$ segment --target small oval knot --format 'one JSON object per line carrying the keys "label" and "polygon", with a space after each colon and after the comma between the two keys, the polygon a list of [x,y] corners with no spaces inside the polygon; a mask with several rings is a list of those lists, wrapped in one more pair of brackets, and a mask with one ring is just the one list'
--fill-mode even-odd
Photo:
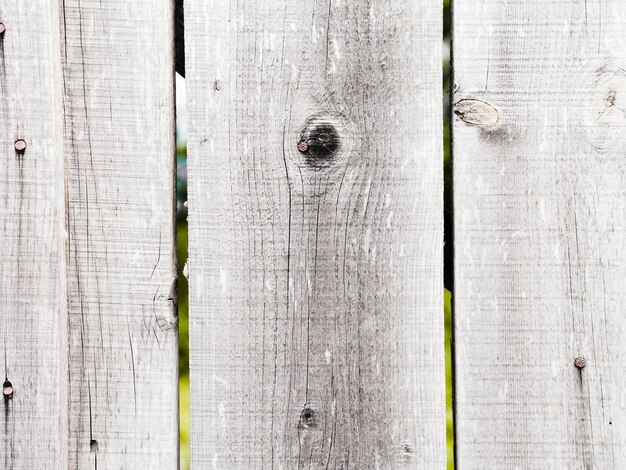
{"label": "small oval knot", "polygon": [[[626,69],[620,64],[608,64],[595,71],[588,95],[588,103],[587,120],[585,127],[588,141],[600,152],[608,152],[624,135],[624,128],[626,124],[626,113],[624,96],[626,95]],[[576,103],[580,107],[580,102]]]}
{"label": "small oval knot", "polygon": [[467,124],[485,129],[491,129],[497,127],[500,123],[500,112],[495,106],[485,101],[474,98],[465,98],[458,101],[454,104],[454,112],[457,117]]}

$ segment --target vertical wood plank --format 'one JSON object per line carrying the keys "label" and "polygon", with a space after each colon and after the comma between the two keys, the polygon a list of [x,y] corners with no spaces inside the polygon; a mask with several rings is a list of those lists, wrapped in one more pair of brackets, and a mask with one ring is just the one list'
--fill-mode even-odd
{"label": "vertical wood plank", "polygon": [[441,2],[316,2],[285,0],[251,2],[186,0],[185,32],[189,123],[189,218],[191,445],[192,468],[334,468],[445,468],[445,399],[443,343],[442,268]]}
{"label": "vertical wood plank", "polygon": [[174,469],[178,466],[177,381],[177,323],[175,302],[174,167],[174,109],[173,2],[166,0],[134,2],[103,2],[99,0],[64,0],[63,5],[68,218],[69,234],[70,348],[70,413],[69,468],[117,469],[122,468]]}
{"label": "vertical wood plank", "polygon": [[[67,303],[65,274],[61,68],[59,49],[59,19],[57,2],[44,0],[19,0],[0,6],[0,21],[3,25],[0,41],[0,161],[0,225],[2,245],[0,252],[0,332],[3,392],[0,402],[0,465],[7,469],[65,469],[67,420]],[[15,142],[23,138],[26,148],[17,152]]]}
{"label": "vertical wood plank", "polygon": [[[455,261],[456,427],[457,462],[459,470],[493,468],[559,469],[620,468],[626,460],[626,368],[626,291],[623,284],[626,273],[626,132],[626,3],[620,0],[487,0],[480,2],[456,0],[454,18],[455,121],[454,126]],[[574,366],[576,357],[585,357],[587,365],[582,370]]]}

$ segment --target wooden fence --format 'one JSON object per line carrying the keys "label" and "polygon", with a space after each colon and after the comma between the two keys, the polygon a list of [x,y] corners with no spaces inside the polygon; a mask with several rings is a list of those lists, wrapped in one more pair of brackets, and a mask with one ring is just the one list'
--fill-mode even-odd
{"label": "wooden fence", "polygon": [[[189,262],[192,469],[444,469],[446,464],[443,323],[443,229],[441,1],[341,0],[185,1],[185,56],[175,57],[175,10],[172,0],[109,2],[98,0],[13,0],[0,4],[0,200],[0,299],[5,378],[0,426],[0,457],[5,469],[176,469],[178,461],[174,67],[185,68],[188,94]],[[460,469],[619,469],[626,458],[626,2],[619,0],[455,0],[454,7],[454,379],[456,466]]]}

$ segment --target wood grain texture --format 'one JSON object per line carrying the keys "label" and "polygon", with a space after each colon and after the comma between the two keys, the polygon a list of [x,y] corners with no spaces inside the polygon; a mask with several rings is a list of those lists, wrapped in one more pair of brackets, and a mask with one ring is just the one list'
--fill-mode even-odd
{"label": "wood grain texture", "polygon": [[[441,6],[439,1],[405,2],[316,2],[285,0],[251,2],[186,0],[185,15],[189,127],[189,222],[191,433],[192,469],[220,468],[243,469],[370,469],[381,468],[442,469],[445,465],[445,400],[443,343],[442,264]],[[296,148],[300,141],[307,143],[305,152]]]}
{"label": "wood grain texture", "polygon": [[176,469],[178,464],[177,349],[177,322],[175,301],[174,168],[174,5],[170,0],[154,0],[138,2],[103,2],[99,0],[65,0],[63,4],[67,197],[69,237],[70,342],[70,400],[69,469],[116,469],[125,468]]}
{"label": "wood grain texture", "polygon": [[[620,0],[486,0],[481,2],[456,0],[454,16],[455,123],[454,128],[455,267],[456,421],[457,468],[461,470],[493,468],[547,469],[618,469],[626,460],[626,321],[625,310],[626,240],[626,3]],[[573,361],[583,355],[588,365],[583,369],[576,368]]]}
{"label": "wood grain texture", "polygon": [[[17,0],[0,6],[0,21],[6,29],[0,36],[0,169],[0,224],[2,247],[0,251],[0,357],[4,368],[2,382],[9,381],[13,391],[11,399],[9,385],[5,382],[0,400],[0,465],[6,469],[38,470],[44,468],[59,470],[66,469],[67,437],[67,319],[63,187],[63,157],[61,65],[59,51],[59,19],[57,2],[45,0]],[[15,143],[19,138],[24,140],[27,148],[22,152],[16,152]],[[43,89],[46,93],[33,93]]]}

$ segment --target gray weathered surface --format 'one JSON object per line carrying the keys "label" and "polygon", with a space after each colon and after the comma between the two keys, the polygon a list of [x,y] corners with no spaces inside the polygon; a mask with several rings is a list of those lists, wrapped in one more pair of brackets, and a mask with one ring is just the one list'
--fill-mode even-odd
{"label": "gray weathered surface", "polygon": [[[454,126],[455,252],[456,438],[459,470],[494,468],[546,469],[618,469],[626,462],[626,288],[626,70],[626,3],[621,0],[491,0],[482,2],[459,0],[455,1],[455,102],[462,102]],[[581,370],[573,366],[578,355],[587,358],[587,367]]]}
{"label": "gray weathered surface", "polygon": [[177,469],[178,452],[177,395],[177,324],[175,305],[174,176],[174,111],[173,2],[166,0],[103,3],[99,0],[64,0],[64,60],[67,197],[69,234],[70,364],[70,416],[69,469],[107,469],[132,468]]}
{"label": "gray weathered surface", "polygon": [[[442,469],[445,465],[442,268],[441,2],[321,2],[283,0],[252,2],[186,0],[185,9],[189,127],[189,226],[191,414],[191,456],[193,469],[402,468]],[[311,138],[306,155],[295,148],[300,138]]]}
{"label": "gray weathered surface", "polygon": [[[8,469],[35,470],[46,468],[56,470],[66,469],[67,441],[67,349],[66,342],[67,318],[64,235],[62,107],[59,45],[59,21],[57,3],[46,0],[17,0],[1,7],[0,20],[7,29],[0,39],[0,236],[2,246],[0,253],[0,361],[2,369],[2,383],[7,376],[14,390],[12,399],[0,398],[0,467]],[[14,141],[23,138],[27,146],[24,153],[15,152]],[[38,94],[33,90],[46,90]]]}

